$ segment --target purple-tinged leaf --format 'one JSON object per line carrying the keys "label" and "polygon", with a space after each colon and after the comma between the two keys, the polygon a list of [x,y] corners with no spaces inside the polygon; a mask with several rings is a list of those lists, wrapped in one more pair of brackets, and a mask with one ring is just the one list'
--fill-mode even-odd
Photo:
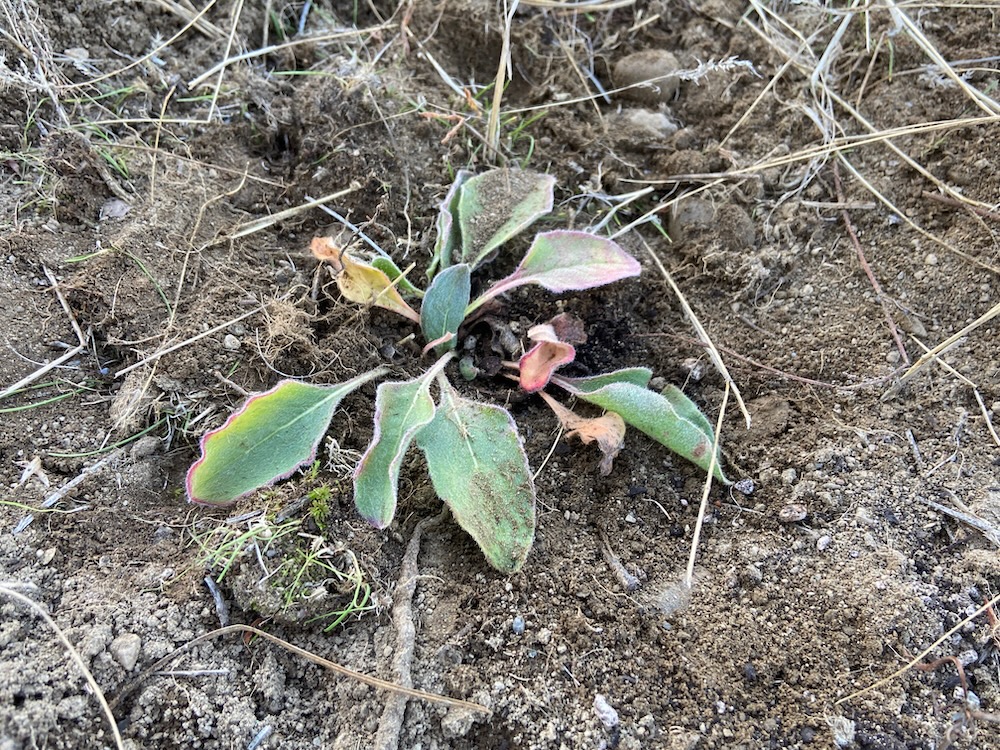
{"label": "purple-tinged leaf", "polygon": [[[594,390],[576,392],[577,397],[620,415],[627,424],[636,428],[676,453],[707,471],[712,463],[712,450],[714,442],[714,433],[709,422],[693,403],[677,387],[668,387],[662,395],[630,382],[615,382]],[[722,471],[720,455],[716,454],[714,476],[726,485],[731,484]]]}
{"label": "purple-tinged leaf", "polygon": [[555,370],[573,361],[576,354],[574,347],[560,339],[553,325],[550,323],[533,326],[528,332],[528,338],[538,343],[521,357],[518,364],[520,387],[529,394],[542,390],[549,382]]}
{"label": "purple-tinged leaf", "polygon": [[186,482],[187,498],[194,503],[212,505],[228,505],[250,492],[288,477],[298,468],[314,459],[317,445],[325,433],[342,398],[369,380],[384,374],[386,368],[378,368],[343,383],[330,386],[319,386],[286,379],[267,392],[254,395],[219,428],[206,433],[201,440],[201,456],[189,469]]}
{"label": "purple-tinged leaf", "polygon": [[405,454],[417,432],[434,418],[435,406],[429,391],[433,378],[450,357],[440,359],[437,365],[419,378],[411,381],[382,383],[377,388],[374,437],[354,472],[355,505],[360,514],[370,523],[380,529],[387,527],[393,518],[397,503],[399,471]]}
{"label": "purple-tinged leaf", "polygon": [[613,241],[587,232],[560,230],[538,234],[515,272],[495,284],[469,306],[467,315],[490,299],[525,284],[538,284],[555,293],[588,289],[609,284],[627,277],[640,275],[641,267],[637,260]]}

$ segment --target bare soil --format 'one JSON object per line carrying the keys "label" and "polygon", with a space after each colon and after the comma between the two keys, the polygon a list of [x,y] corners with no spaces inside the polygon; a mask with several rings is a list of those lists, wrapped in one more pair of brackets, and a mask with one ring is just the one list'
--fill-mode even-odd
{"label": "bare soil", "polygon": [[[607,224],[645,266],[640,278],[561,299],[519,289],[499,311],[517,335],[561,309],[581,317],[588,332],[574,374],[646,364],[663,383],[676,383],[715,420],[726,388],[653,258],[669,271],[729,367],[753,420],[749,429],[730,393],[722,433],[729,474],[755,481],[752,496],[712,489],[692,590],[681,585],[705,479],[701,472],[633,430],[609,477],[599,475],[597,451],[560,438],[553,414],[502,378],[484,376],[462,388],[510,407],[538,478],[537,539],[522,573],[507,578],[490,569],[470,539],[450,520],[423,535],[416,588],[414,686],[489,707],[488,719],[411,699],[399,748],[1000,748],[1000,645],[993,597],[1000,593],[1000,381],[996,318],[980,325],[899,387],[908,365],[1000,303],[996,200],[1000,190],[996,9],[903,4],[906,18],[879,6],[849,16],[807,4],[615,2],[585,10],[522,2],[510,21],[511,80],[502,97],[499,154],[484,142],[505,25],[502,8],[477,0],[413,3],[1,1],[0,112],[0,388],[12,385],[68,351],[73,355],[0,403],[0,580],[48,610],[98,682],[128,748],[370,748],[388,694],[331,673],[265,640],[229,635],[196,646],[154,676],[139,673],[176,648],[221,625],[210,575],[233,623],[254,624],[316,655],[392,682],[396,635],[390,615],[404,549],[416,522],[440,509],[417,456],[404,467],[398,520],[384,533],[367,526],[353,510],[350,469],[371,437],[373,384],[347,398],[323,448],[323,466],[222,510],[187,506],[182,484],[200,438],[252,392],[291,376],[332,383],[386,363],[400,376],[419,372],[419,352],[401,342],[412,329],[388,313],[347,304],[307,250],[313,236],[341,235],[343,225],[316,207],[257,230],[250,223],[344,190],[327,204],[419,276],[429,261],[437,208],[458,168],[481,171],[499,162],[555,175],[559,226],[594,226],[623,196],[650,186]],[[108,723],[76,664],[36,611],[0,595],[0,750],[115,747]],[[310,548],[341,571],[356,566],[371,594],[365,606],[329,632],[311,617],[345,609],[354,590],[327,574],[289,596],[290,576]],[[675,89],[614,92],[616,71],[668,73],[666,51],[691,75]],[[628,592],[609,564],[607,547],[641,583]],[[219,547],[244,532],[230,571]],[[927,46],[953,65],[957,81],[935,65]],[[490,267],[497,279],[517,259],[513,253]]]}

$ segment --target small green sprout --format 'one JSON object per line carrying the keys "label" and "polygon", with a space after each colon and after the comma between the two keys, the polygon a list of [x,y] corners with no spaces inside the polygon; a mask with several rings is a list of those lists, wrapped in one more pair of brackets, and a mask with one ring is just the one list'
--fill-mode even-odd
{"label": "small green sprout", "polygon": [[330,503],[333,496],[333,492],[329,486],[323,485],[309,491],[308,496],[310,503],[308,512],[313,521],[320,530],[325,530],[330,516]]}
{"label": "small green sprout", "polygon": [[[498,405],[467,399],[454,388],[446,373],[454,360],[460,360],[462,378],[478,377],[479,369],[468,352],[466,331],[483,319],[495,318],[498,298],[524,285],[537,285],[556,294],[599,287],[640,273],[640,264],[614,241],[590,232],[559,230],[537,233],[515,271],[473,296],[474,278],[516,236],[553,210],[553,177],[514,169],[499,169],[475,176],[460,171],[440,208],[427,288],[422,290],[386,256],[368,260],[336,246],[331,238],[315,238],[311,247],[315,256],[331,265],[341,294],[349,300],[387,309],[419,326],[425,342],[424,353],[435,352],[437,360],[413,380],[384,382],[376,390],[374,437],[354,470],[354,499],[359,513],[377,528],[386,528],[395,517],[400,469],[411,444],[423,453],[433,487],[461,527],[477,542],[490,565],[511,574],[523,566],[534,538],[536,490],[521,438],[510,412]],[[632,368],[585,378],[560,377],[555,370],[575,360],[575,345],[586,340],[581,320],[562,314],[528,331],[533,346],[516,362],[506,363],[526,393],[540,393],[569,431],[586,442],[596,441],[604,454],[600,472],[607,475],[629,424],[706,470],[713,464],[713,429],[692,401],[674,387],[657,394],[647,388],[652,372],[645,368]],[[380,367],[341,384],[321,386],[285,380],[268,392],[251,397],[222,427],[202,437],[202,455],[187,473],[188,498],[194,502],[220,506],[285,477],[312,460],[343,396],[387,371]],[[606,416],[590,420],[576,415],[543,390],[551,384],[606,410]],[[714,477],[729,485],[716,453]]]}

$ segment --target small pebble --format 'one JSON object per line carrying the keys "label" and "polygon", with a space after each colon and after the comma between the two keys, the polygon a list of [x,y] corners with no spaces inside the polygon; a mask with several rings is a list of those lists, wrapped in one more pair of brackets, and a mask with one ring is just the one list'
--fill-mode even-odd
{"label": "small pebble", "polygon": [[518,635],[522,635],[525,631],[526,626],[524,618],[520,616],[516,616],[513,620],[512,627],[514,634]]}
{"label": "small pebble", "polygon": [[629,512],[625,517],[625,521],[629,523],[633,524],[637,522],[637,519],[635,515],[631,512]]}
{"label": "small pebble", "polygon": [[108,647],[111,656],[128,672],[132,671],[137,663],[141,647],[141,640],[140,636],[130,633],[126,633],[115,638]]}
{"label": "small pebble", "polygon": [[795,523],[803,520],[807,517],[808,513],[806,506],[798,503],[789,503],[780,510],[778,516],[779,521],[783,523]]}
{"label": "small pebble", "polygon": [[651,105],[662,104],[670,101],[678,91],[680,80],[670,74],[682,69],[677,59],[671,52],[659,49],[649,49],[626,56],[616,63],[613,70],[613,80],[616,88],[635,86],[619,93],[619,96]]}
{"label": "small pebble", "polygon": [[598,718],[606,729],[610,730],[619,725],[619,717],[617,712],[608,702],[604,696],[596,693],[594,701],[594,711]]}
{"label": "small pebble", "polygon": [[223,344],[224,348],[228,350],[233,351],[240,349],[241,345],[240,341],[237,337],[232,334],[228,334],[224,337]]}
{"label": "small pebble", "polygon": [[933,253],[928,253],[930,254],[926,255],[924,261],[926,265],[934,266],[938,264],[938,259],[937,255]]}
{"label": "small pebble", "polygon": [[832,537],[829,535],[822,535],[817,541],[817,550],[822,552],[828,548],[832,542]]}

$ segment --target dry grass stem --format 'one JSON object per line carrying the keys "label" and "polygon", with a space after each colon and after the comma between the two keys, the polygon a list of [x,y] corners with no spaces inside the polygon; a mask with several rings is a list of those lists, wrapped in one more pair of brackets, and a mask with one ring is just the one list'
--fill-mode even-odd
{"label": "dry grass stem", "polygon": [[510,43],[511,29],[513,18],[519,4],[519,0],[509,0],[511,5],[507,5],[508,0],[504,0],[505,11],[502,32],[502,43],[494,85],[491,105],[487,125],[486,138],[494,154],[499,156],[499,125],[501,105],[506,82],[511,76]]}
{"label": "dry grass stem", "polygon": [[151,363],[166,355],[190,345],[206,337],[214,334],[253,315],[263,312],[267,308],[265,303],[248,312],[217,325],[208,330],[158,351],[116,372],[114,376],[117,379],[132,371]]}
{"label": "dry grass stem", "polygon": [[833,705],[840,705],[855,698],[870,692],[897,679],[911,669],[917,666],[939,646],[947,641],[956,633],[977,617],[991,610],[996,604],[1000,603],[1000,594],[991,599],[955,625],[919,654],[911,659],[902,667],[890,675],[877,681],[870,685],[837,700]]}
{"label": "dry grass stem", "polygon": [[940,355],[976,329],[984,325],[1000,314],[1000,303],[998,303],[974,321],[923,354],[901,377],[899,381],[882,396],[883,401],[893,398],[905,384],[911,380],[930,362],[937,359]]}
{"label": "dry grass stem", "polygon": [[690,306],[685,296],[657,255],[643,237],[642,242],[648,254],[677,298],[687,319],[695,330],[700,340],[706,348],[714,365],[726,382],[727,388],[727,399],[729,390],[731,389],[745,420],[747,428],[750,428],[752,420],[744,402],[738,386],[728,370],[719,352],[699,319]]}
{"label": "dry grass stem", "polygon": [[490,710],[477,704],[400,686],[337,664],[294,645],[267,632],[248,625],[238,624],[217,629],[192,639],[146,669],[119,693],[109,704],[112,709],[116,708],[121,702],[151,676],[159,672],[168,664],[194,646],[221,636],[235,633],[250,634],[271,642],[290,652],[339,675],[353,679],[375,688],[430,702],[468,710],[487,715],[491,714]]}
{"label": "dry grass stem", "polygon": [[885,0],[885,4],[896,26],[904,28],[909,37],[914,40],[936,67],[967,95],[973,103],[988,114],[995,114],[1000,113],[1000,105],[986,94],[970,85],[960,76],[956,72],[952,66],[924,34],[920,28],[900,6],[893,0]]}
{"label": "dry grass stem", "polygon": [[61,290],[57,280],[48,268],[43,266],[44,271],[64,311],[69,319],[73,330],[78,339],[78,345],[68,350],[61,356],[47,363],[7,388],[0,392],[0,400],[12,395],[52,370],[71,360],[87,348],[90,336],[84,334]]}
{"label": "dry grass stem", "polygon": [[[939,356],[934,358],[936,362],[952,375],[963,382],[971,389],[978,404],[985,423],[990,434],[995,443],[1000,447],[1000,438],[992,422],[990,412],[985,403],[978,387],[974,382],[959,372]],[[911,335],[912,340],[926,353],[931,350],[917,339]]]}
{"label": "dry grass stem", "polygon": [[363,29],[351,29],[332,32],[315,36],[296,39],[282,44],[269,46],[246,52],[226,58],[188,82],[188,88],[192,90],[203,85],[212,77],[234,64],[274,54],[299,45],[316,45],[332,41],[376,34],[389,28],[391,24],[381,24],[376,26]]}
{"label": "dry grass stem", "polygon": [[918,496],[919,500],[930,507],[954,518],[977,530],[988,540],[1000,549],[1000,528],[989,523],[977,515],[969,512],[968,508],[961,510],[955,510],[931,500]]}
{"label": "dry grass stem", "polygon": [[[200,23],[209,10],[216,4],[217,0],[208,0],[206,6],[196,14],[176,33],[144,55],[134,60],[127,65],[87,81],[71,84],[63,87],[63,91],[70,91],[91,86],[104,81],[121,77],[125,73],[134,68],[144,64],[162,52]],[[105,124],[103,123],[90,123],[94,124]],[[185,120],[180,122],[190,122]]]}
{"label": "dry grass stem", "polygon": [[232,239],[243,237],[263,230],[275,224],[294,217],[299,214],[355,192],[360,186],[353,183],[350,187],[317,199],[310,199],[305,203],[253,221],[238,225],[229,236]]}
{"label": "dry grass stem", "polygon": [[204,19],[205,12],[214,5],[215,0],[211,0],[203,10],[196,12],[191,8],[189,3],[181,3],[174,0],[156,0],[156,3],[169,12],[177,16],[189,26],[213,41],[217,41],[225,37],[225,32],[211,22]]}
{"label": "dry grass stem", "polygon": [[[233,48],[235,46],[238,27],[244,4],[244,0],[236,0],[231,11],[231,28],[226,43],[226,47],[224,55],[224,60],[229,59]],[[225,67],[218,69],[218,75],[215,83],[210,101],[209,111],[205,119],[209,122],[213,120],[217,107],[217,103],[225,76]]]}
{"label": "dry grass stem", "polygon": [[711,453],[711,460],[708,468],[701,501],[692,540],[691,549],[685,574],[684,585],[690,590],[694,584],[694,569],[701,532],[713,482],[713,477],[717,464],[721,433],[729,398],[731,382],[727,381],[717,421]]}

